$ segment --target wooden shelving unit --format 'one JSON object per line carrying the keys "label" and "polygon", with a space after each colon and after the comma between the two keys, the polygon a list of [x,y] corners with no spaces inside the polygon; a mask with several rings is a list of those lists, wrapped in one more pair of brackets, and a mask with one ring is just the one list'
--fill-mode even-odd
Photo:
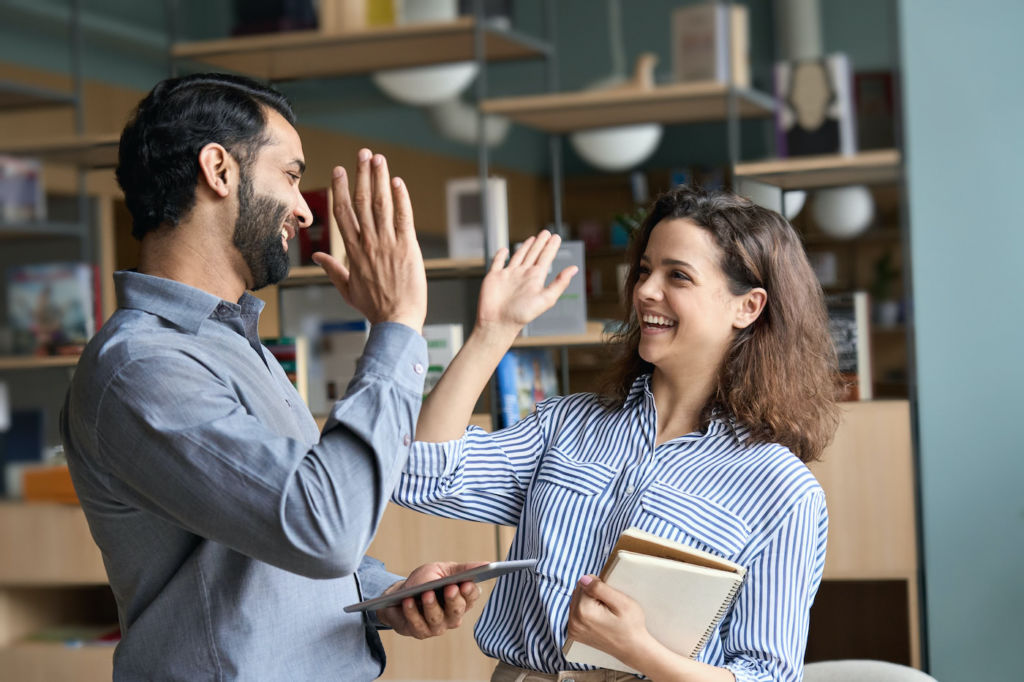
{"label": "wooden shelving unit", "polygon": [[116,618],[100,551],[94,544],[81,508],[75,505],[0,502],[0,535],[9,551],[0,552],[0,649],[0,669],[5,680],[53,680],[58,679],[99,680],[111,678],[114,647],[110,645],[80,646],[26,640],[28,636],[44,628],[81,622],[82,617]]}
{"label": "wooden shelving unit", "polygon": [[[518,123],[550,133],[564,133],[582,129],[653,122],[672,123],[692,123],[708,121],[724,121],[728,114],[729,87],[719,82],[695,82],[664,85],[648,89],[628,88],[609,90],[592,90],[502,98],[485,100],[481,107],[485,113],[506,116]],[[738,112],[742,117],[764,117],[772,115],[774,108],[771,96],[752,90],[735,90]]]}
{"label": "wooden shelving unit", "polygon": [[37,87],[21,83],[4,80],[0,80],[0,112],[55,106],[73,106],[75,97],[69,94]]}
{"label": "wooden shelving unit", "polygon": [[[277,80],[361,74],[379,70],[421,66],[439,63],[474,59],[475,22],[472,18],[463,17],[450,22],[392,26],[335,34],[316,31],[293,32],[178,44],[171,49],[174,58],[198,61],[204,64],[268,80]],[[511,32],[485,27],[486,34],[484,59],[488,61],[543,57],[548,48],[532,38]]]}
{"label": "wooden shelving unit", "polygon": [[606,342],[607,336],[603,330],[603,324],[599,322],[588,321],[586,330],[583,334],[567,335],[553,335],[526,337],[518,337],[512,345],[517,348],[530,347],[550,347],[599,345]]}
{"label": "wooden shelving unit", "polygon": [[34,157],[46,162],[68,164],[87,169],[112,168],[117,164],[119,134],[84,134],[86,135],[56,137],[45,140],[28,140],[3,144],[3,153],[13,155]]}
{"label": "wooden shelving unit", "polygon": [[[424,259],[424,264],[428,277],[434,278],[483,276],[485,272],[485,266],[483,258],[454,259],[450,258]],[[287,279],[278,285],[283,287],[294,286],[306,286],[312,284],[328,284],[328,279],[321,268],[316,265],[293,267]]]}
{"label": "wooden shelving unit", "polygon": [[737,164],[734,168],[734,177],[750,179],[778,187],[784,190],[807,189],[858,184],[880,184],[900,181],[902,175],[901,156],[899,150],[887,149],[860,152],[854,155],[838,155],[795,157]]}
{"label": "wooden shelving unit", "polygon": [[[909,663],[917,667],[921,665],[920,628],[918,613],[918,570],[913,453],[909,402],[905,400],[874,400],[842,403],[842,421],[833,442],[825,451],[821,461],[809,463],[809,467],[825,490],[829,513],[828,550],[824,571],[823,593],[829,582],[850,585],[892,581],[904,587],[904,602],[884,604],[896,622],[906,621],[909,631],[892,632],[909,656]],[[837,631],[831,635],[813,627],[814,616],[812,611],[812,632],[829,638],[856,637],[857,633]],[[850,623],[858,622],[854,614],[846,613]],[[890,627],[879,622],[879,630]]]}
{"label": "wooden shelving unit", "polygon": [[76,365],[80,357],[77,355],[37,356],[0,356],[0,370],[36,369],[54,367],[72,367]]}

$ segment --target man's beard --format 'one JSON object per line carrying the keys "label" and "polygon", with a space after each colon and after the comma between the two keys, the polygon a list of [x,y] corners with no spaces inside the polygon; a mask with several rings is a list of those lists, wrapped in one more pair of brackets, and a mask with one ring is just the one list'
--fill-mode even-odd
{"label": "man's beard", "polygon": [[249,268],[252,278],[251,290],[256,290],[283,280],[289,273],[289,260],[282,243],[281,231],[288,217],[288,206],[267,195],[256,195],[248,171],[243,171],[240,176],[239,193],[239,210],[233,234],[233,242]]}

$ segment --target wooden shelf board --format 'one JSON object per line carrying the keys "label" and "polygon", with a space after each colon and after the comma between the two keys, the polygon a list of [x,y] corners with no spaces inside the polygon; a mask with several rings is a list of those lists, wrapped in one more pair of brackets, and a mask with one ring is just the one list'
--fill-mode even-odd
{"label": "wooden shelf board", "polygon": [[[460,277],[482,276],[485,272],[483,258],[458,259],[446,258],[437,258],[435,259],[425,259],[424,264],[428,277]],[[287,279],[279,284],[283,286],[304,286],[312,284],[328,284],[328,279],[321,268],[315,265],[293,267]]]}
{"label": "wooden shelf board", "polygon": [[20,83],[0,79],[0,111],[10,111],[43,107],[58,106],[68,106],[74,104],[74,98],[68,94]]}
{"label": "wooden shelf board", "polygon": [[[687,123],[725,120],[728,112],[728,85],[710,81],[662,85],[648,89],[589,90],[485,100],[481,107],[485,113],[503,115],[521,124],[551,133],[562,133],[589,128],[656,122],[667,123]],[[739,115],[746,117],[769,116],[773,113],[772,99],[767,95],[751,90],[736,90]]]}
{"label": "wooden shelf board", "polygon": [[115,647],[111,645],[70,646],[61,643],[19,642],[0,647],[0,668],[3,672],[4,679],[29,681],[56,680],[111,680],[113,673],[113,655]]}
{"label": "wooden shelf board", "polygon": [[805,189],[856,184],[880,184],[897,182],[902,176],[900,151],[893,149],[860,152],[849,156],[837,155],[796,157],[737,164],[734,169],[734,176],[752,179],[784,189]]}
{"label": "wooden shelf board", "polygon": [[14,223],[0,223],[0,240],[17,238],[17,239],[58,236],[81,237],[88,237],[86,227],[82,224],[67,222],[44,221],[29,221]]}
{"label": "wooden shelf board", "polygon": [[116,166],[120,134],[88,134],[87,135],[56,137],[45,140],[29,140],[13,143],[4,144],[2,151],[5,154],[35,157],[47,162],[69,164],[87,168],[106,168]]}
{"label": "wooden shelf board", "polygon": [[602,322],[588,321],[586,330],[583,334],[567,335],[555,335],[524,337],[520,337],[515,340],[512,347],[545,347],[568,346],[602,345],[606,340]]}
{"label": "wooden shelf board", "polygon": [[53,503],[27,503],[0,501],[0,536],[7,547],[16,547],[17,551],[0,553],[0,585],[7,586],[106,585],[107,578],[100,551],[93,541],[83,511],[79,506]]}
{"label": "wooden shelf board", "polygon": [[[385,69],[403,68],[474,59],[474,19],[463,17],[454,21],[374,28],[344,33],[326,33],[318,31],[300,31],[177,44],[172,47],[174,58],[187,58],[220,68],[268,80],[278,80],[359,74]],[[486,59],[490,61],[541,57],[547,49],[532,39],[487,27],[485,42]]]}
{"label": "wooden shelf board", "polygon": [[0,356],[0,370],[33,369],[52,367],[72,367],[76,365],[79,359],[79,355],[58,355],[56,356]]}

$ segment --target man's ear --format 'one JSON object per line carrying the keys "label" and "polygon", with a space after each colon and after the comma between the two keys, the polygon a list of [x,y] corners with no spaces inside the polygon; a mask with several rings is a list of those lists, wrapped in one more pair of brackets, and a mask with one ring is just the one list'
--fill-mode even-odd
{"label": "man's ear", "polygon": [[223,146],[217,143],[208,143],[199,151],[199,175],[198,182],[208,188],[219,197],[224,198],[229,195],[231,187],[237,180],[237,164],[234,159]]}
{"label": "man's ear", "polygon": [[748,327],[760,316],[767,302],[767,294],[765,289],[758,287],[752,289],[740,297],[739,305],[737,309],[733,324],[734,328],[741,329]]}

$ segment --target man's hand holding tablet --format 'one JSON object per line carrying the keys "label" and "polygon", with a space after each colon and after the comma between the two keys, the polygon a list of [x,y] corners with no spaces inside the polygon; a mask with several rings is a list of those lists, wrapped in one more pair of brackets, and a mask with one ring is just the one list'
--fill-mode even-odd
{"label": "man's hand holding tablet", "polygon": [[537,562],[536,558],[520,561],[460,563],[442,562],[427,564],[416,569],[404,580],[393,584],[379,597],[344,607],[345,612],[375,610],[382,623],[393,628],[399,634],[420,639],[441,634],[448,629],[459,626],[465,612],[474,604],[480,593],[476,583],[513,571],[533,568]]}

